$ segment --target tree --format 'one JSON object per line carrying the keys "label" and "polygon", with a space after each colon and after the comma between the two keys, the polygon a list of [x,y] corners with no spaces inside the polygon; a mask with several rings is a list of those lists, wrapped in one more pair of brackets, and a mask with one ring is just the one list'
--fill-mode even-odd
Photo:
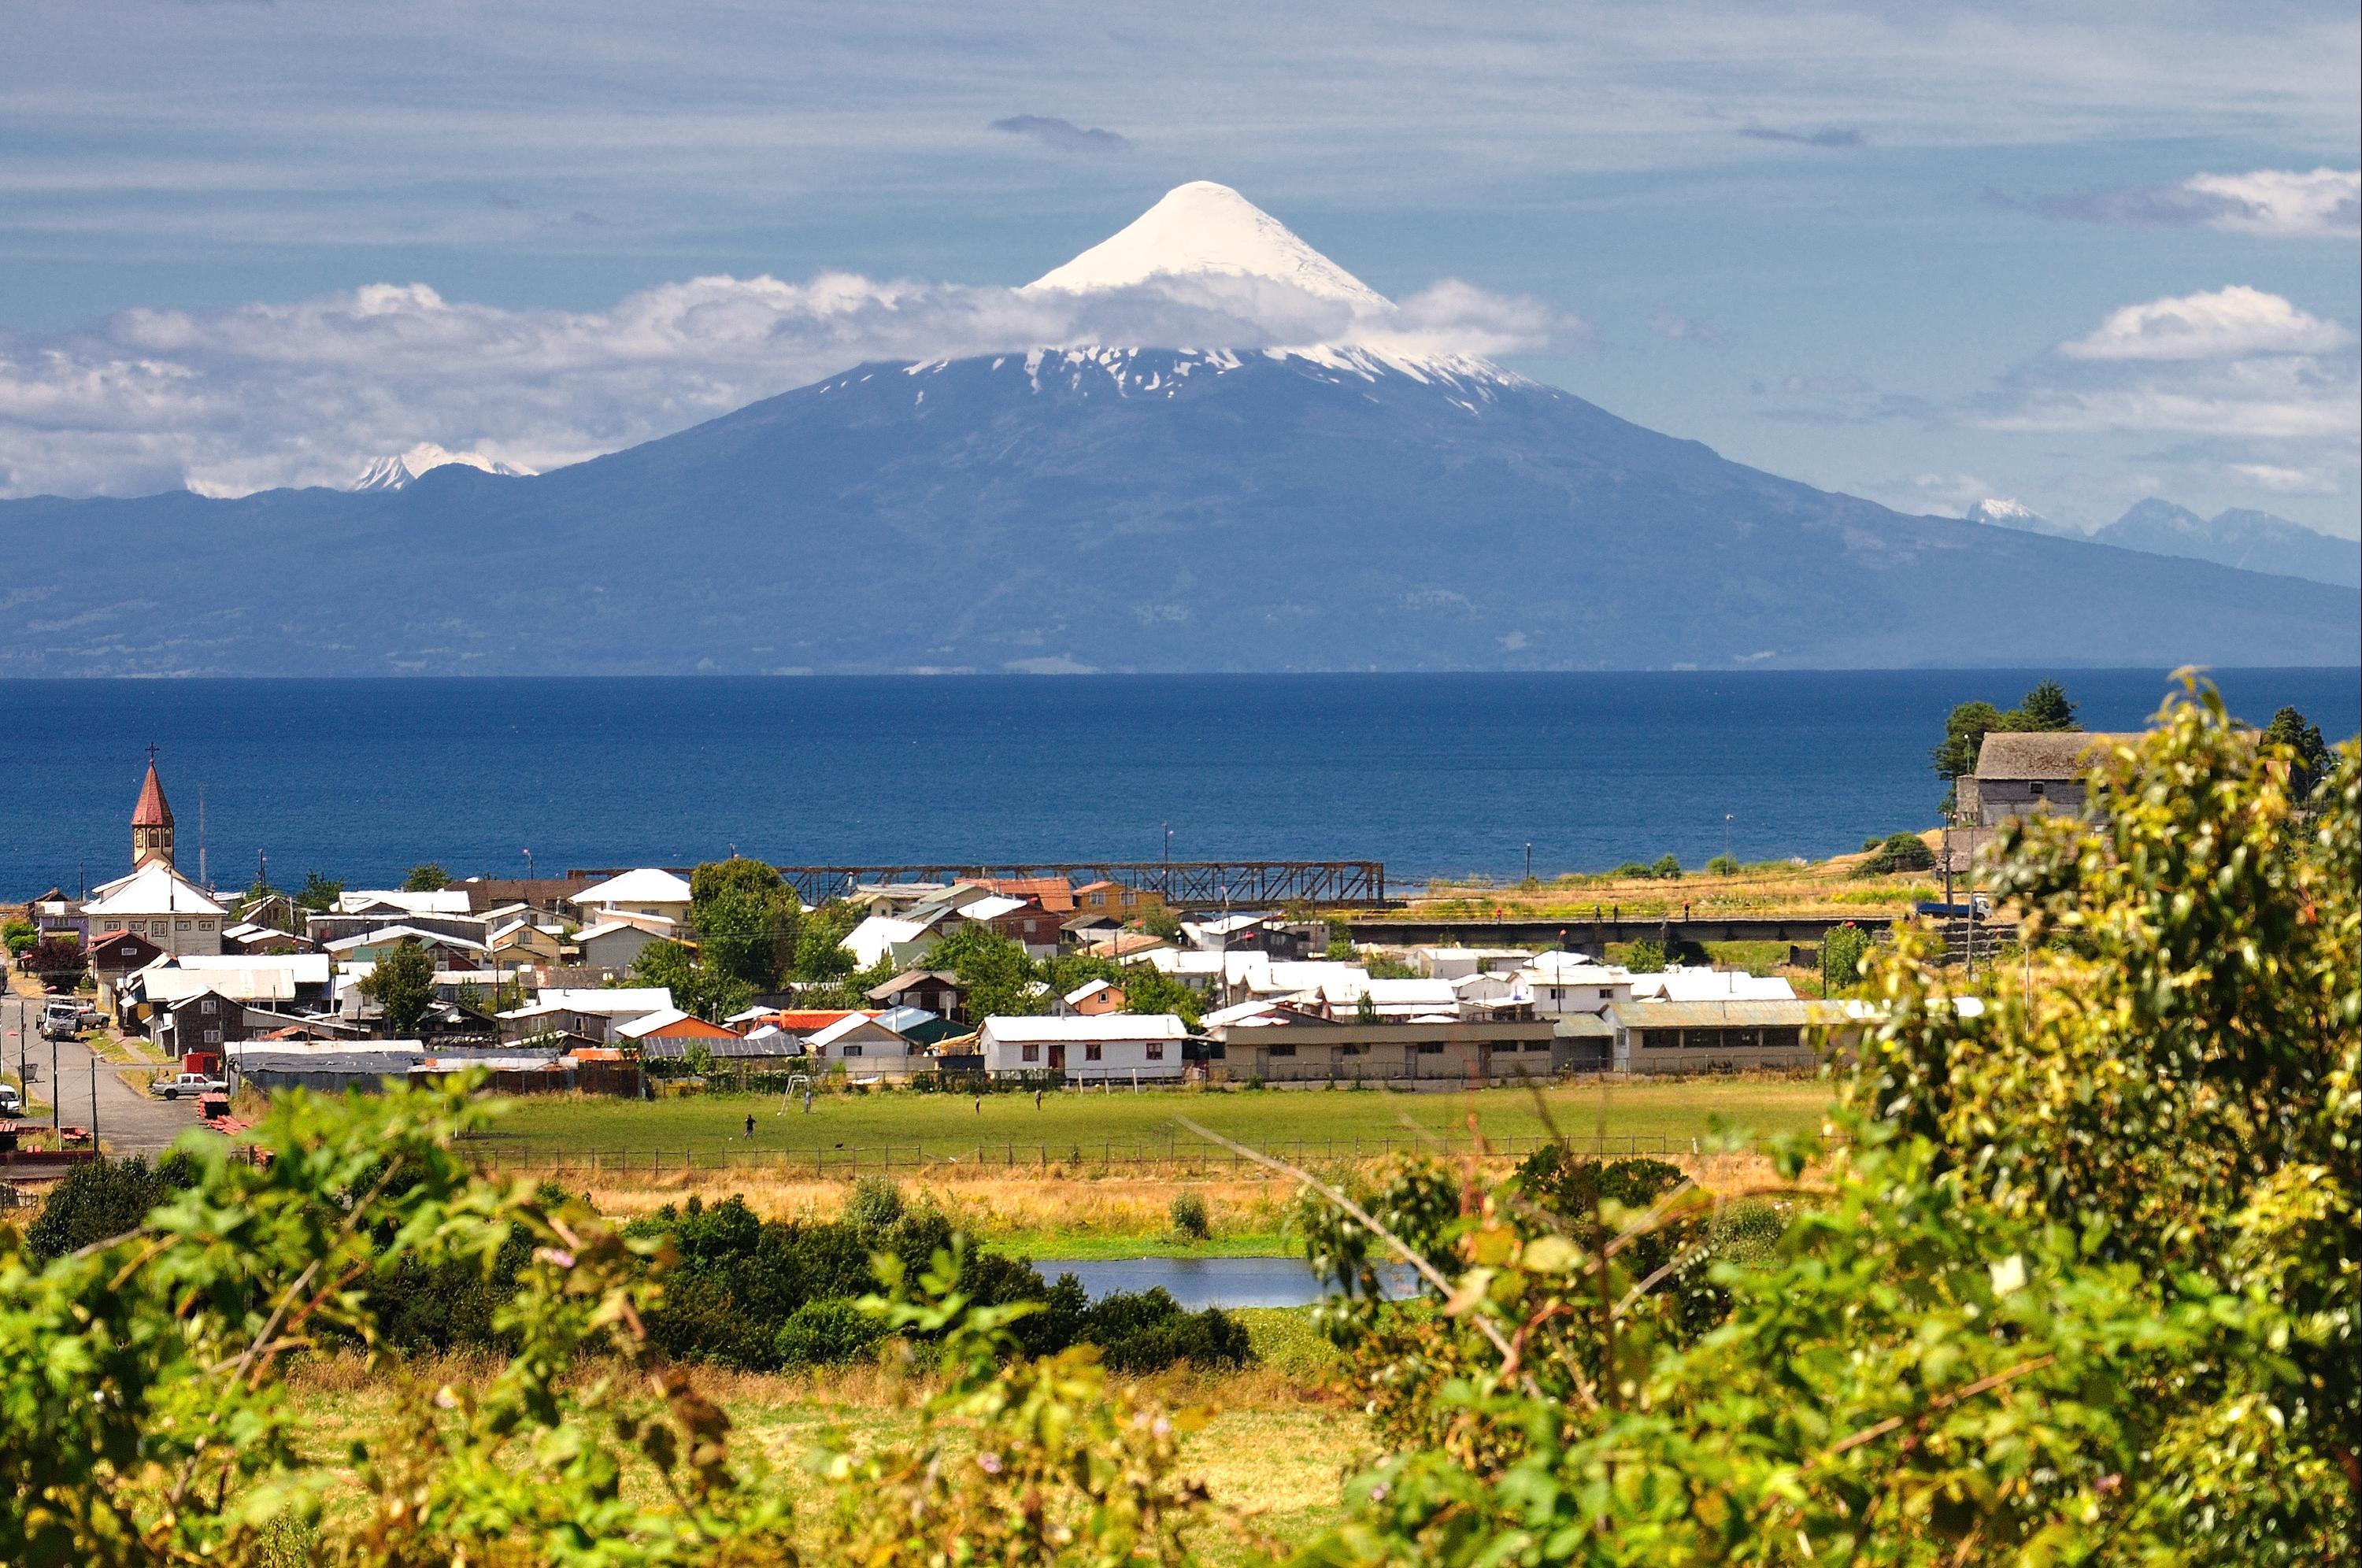
{"label": "tree", "polygon": [[1356,1021],[1363,1024],[1374,1024],[1381,1021],[1381,1015],[1374,996],[1370,991],[1364,989],[1356,1000]]}
{"label": "tree", "polygon": [[392,1037],[405,1037],[412,1034],[434,1000],[435,966],[432,957],[415,939],[405,938],[378,960],[370,974],[361,981],[361,992],[380,1003],[385,1026]]}
{"label": "tree", "polygon": [[305,883],[296,895],[294,901],[299,908],[313,912],[326,912],[333,911],[346,886],[342,880],[327,878],[315,870],[306,873]]}
{"label": "tree", "polygon": [[2301,801],[2307,799],[2331,773],[2334,758],[2320,729],[2292,706],[2280,707],[2263,734],[2262,740],[2267,748],[2278,748],[2286,757],[2290,770],[2290,790]]}
{"label": "tree", "polygon": [[1050,999],[1039,969],[1021,945],[984,925],[969,922],[936,944],[926,958],[929,967],[952,969],[959,977],[970,1018],[980,1021],[991,1016],[1023,1016],[1046,1012]]}
{"label": "tree", "polygon": [[1708,875],[1723,877],[1737,876],[1741,868],[1738,863],[1729,855],[1719,855],[1706,862],[1705,870]]}
{"label": "tree", "polygon": [[1931,752],[1931,763],[1937,775],[1948,783],[1974,771],[1984,734],[2003,727],[2003,714],[1990,702],[1979,700],[1955,705],[1947,719],[1944,738]]}
{"label": "tree", "polygon": [[2057,680],[2046,679],[2038,684],[2024,697],[2014,712],[2016,723],[2011,727],[2028,732],[2063,732],[2077,730],[2076,705],[2070,701],[2063,687]]}
{"label": "tree", "polygon": [[1127,966],[1110,981],[1122,988],[1125,998],[1124,1010],[1129,1013],[1149,1015],[1171,1013],[1181,1018],[1186,1027],[1195,1032],[1200,1025],[1205,1002],[1190,987],[1144,963]]}
{"label": "tree", "polygon": [[1820,964],[1825,992],[1851,987],[1859,982],[1863,963],[1871,945],[1867,934],[1857,925],[1848,922],[1827,932],[1822,944]]}
{"label": "tree", "polygon": [[1677,880],[1683,877],[1683,868],[1677,856],[1668,853],[1650,867],[1650,874],[1658,879]]}
{"label": "tree", "polygon": [[692,919],[700,946],[701,961],[711,969],[753,989],[774,989],[795,965],[802,905],[774,867],[758,860],[742,856],[699,865],[691,875]]}
{"label": "tree", "polygon": [[1179,937],[1182,924],[1177,914],[1158,896],[1142,894],[1144,902],[1138,922],[1139,928],[1146,933],[1168,940]]}
{"label": "tree", "polygon": [[429,862],[414,866],[408,873],[403,884],[403,890],[419,892],[441,891],[450,884],[451,878],[440,865]]}
{"label": "tree", "polygon": [[670,992],[674,1007],[711,1022],[721,1023],[748,1006],[752,988],[745,982],[702,963],[698,952],[679,942],[659,939],[643,945],[631,966],[634,977],[643,986],[664,988]]}
{"label": "tree", "polygon": [[39,977],[44,984],[53,988],[60,988],[70,985],[83,975],[86,966],[84,951],[79,938],[69,933],[54,933],[42,937],[23,953],[18,964],[24,970]]}
{"label": "tree", "polygon": [[863,917],[854,906],[842,900],[828,900],[803,916],[798,927],[793,974],[798,980],[808,982],[839,979],[854,971],[858,960],[843,944]]}
{"label": "tree", "polygon": [[1653,940],[1640,940],[1631,944],[1627,950],[1623,966],[1631,973],[1661,973],[1666,968],[1666,956],[1663,947]]}
{"label": "tree", "polygon": [[13,958],[19,955],[38,944],[39,937],[39,928],[30,921],[12,916],[0,925],[0,941],[4,941],[9,956]]}

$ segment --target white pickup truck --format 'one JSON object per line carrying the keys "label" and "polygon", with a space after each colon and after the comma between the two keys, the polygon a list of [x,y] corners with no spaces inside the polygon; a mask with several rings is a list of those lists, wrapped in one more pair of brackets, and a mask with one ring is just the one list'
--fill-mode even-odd
{"label": "white pickup truck", "polygon": [[182,1073],[172,1077],[160,1077],[151,1083],[149,1092],[167,1100],[173,1100],[183,1096],[198,1097],[207,1094],[226,1094],[228,1088],[226,1080],[200,1073]]}

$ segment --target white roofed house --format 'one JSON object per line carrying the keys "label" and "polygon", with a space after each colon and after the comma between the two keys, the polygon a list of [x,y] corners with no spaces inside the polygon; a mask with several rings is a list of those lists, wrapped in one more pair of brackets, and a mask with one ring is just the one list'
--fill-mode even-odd
{"label": "white roofed house", "polygon": [[1318,991],[1320,1012],[1331,1019],[1359,1019],[1366,1010],[1381,1020],[1447,1021],[1461,1018],[1460,998],[1450,980],[1411,978],[1376,979],[1358,972],[1322,980]]}
{"label": "white roofed house", "polygon": [[933,1061],[913,1042],[868,1013],[855,1011],[805,1036],[805,1047],[821,1070],[840,1067],[848,1077],[902,1077],[931,1068]]}
{"label": "white roofed house", "polygon": [[673,1008],[673,998],[668,987],[602,988],[542,988],[532,1004],[498,1014],[503,1037],[512,1040],[548,1033],[575,1034],[604,1044],[612,1040],[616,1025]]}
{"label": "white roofed house", "polygon": [[593,923],[621,916],[646,915],[664,917],[684,930],[690,924],[693,900],[690,882],[674,873],[657,868],[639,868],[592,885],[574,894],[570,900],[588,922]]}
{"label": "white roofed house", "polygon": [[1632,999],[1635,977],[1621,966],[1602,964],[1577,953],[1551,951],[1531,956],[1515,975],[1516,989],[1512,994],[1530,1003],[1538,1015],[1549,1018],[1600,1014],[1614,1002]]}
{"label": "white roofed house", "polygon": [[127,876],[100,886],[81,911],[93,933],[121,930],[142,936],[170,955],[219,955],[223,949],[223,933],[229,922],[225,908],[200,888],[179,874],[168,860],[152,859]]}
{"label": "white roofed house", "polygon": [[1055,1076],[1070,1081],[1120,1083],[1178,1080],[1186,1074],[1187,1027],[1177,1015],[1110,1013],[1098,1016],[988,1017],[979,1032],[978,1045],[987,1074],[996,1077]]}
{"label": "white roofed house", "polygon": [[484,943],[403,923],[374,929],[326,943],[326,953],[341,963],[374,963],[405,942],[414,942],[432,957],[437,969],[491,969],[492,954]]}
{"label": "white roofed house", "polygon": [[884,915],[872,915],[863,919],[839,944],[854,956],[857,969],[868,970],[888,957],[902,967],[916,967],[942,936],[934,922]]}

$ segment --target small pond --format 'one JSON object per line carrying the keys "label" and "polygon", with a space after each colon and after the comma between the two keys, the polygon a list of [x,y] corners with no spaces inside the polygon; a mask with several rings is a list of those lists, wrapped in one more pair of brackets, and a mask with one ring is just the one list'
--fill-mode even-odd
{"label": "small pond", "polygon": [[[1287,1308],[1311,1305],[1323,1297],[1320,1282],[1308,1263],[1298,1257],[1149,1257],[1110,1260],[1074,1261],[1043,1258],[1032,1260],[1045,1279],[1072,1273],[1092,1300],[1114,1292],[1141,1292],[1161,1286],[1184,1308],[1194,1310],[1205,1308]],[[1411,1294],[1416,1279],[1407,1266],[1396,1264],[1381,1271],[1386,1296],[1394,1298]]]}

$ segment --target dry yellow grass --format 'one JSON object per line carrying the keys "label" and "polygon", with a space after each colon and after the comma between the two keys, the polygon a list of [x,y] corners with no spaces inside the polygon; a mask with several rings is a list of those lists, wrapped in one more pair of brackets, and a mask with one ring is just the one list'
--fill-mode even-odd
{"label": "dry yellow grass", "polygon": [[[1297,1192],[1293,1178],[1202,1178],[1130,1174],[1047,1181],[1000,1174],[943,1172],[903,1180],[905,1201],[939,1207],[973,1236],[1002,1243],[1075,1243],[1095,1238],[1154,1239],[1166,1231],[1173,1196],[1186,1188],[1205,1199],[1214,1236],[1277,1241]],[[738,1194],[765,1219],[833,1220],[840,1214],[852,1190],[844,1180],[775,1179],[756,1172],[700,1173],[597,1179],[582,1190],[602,1215],[627,1220],[696,1195],[710,1202]],[[1772,1165],[1759,1153],[1669,1156],[1672,1163],[1708,1191],[1722,1194],[1757,1189],[1772,1180]],[[1377,1178],[1386,1167],[1373,1161],[1348,1174],[1361,1178]]]}
{"label": "dry yellow grass", "polygon": [[[1690,868],[1678,880],[1605,876],[1570,876],[1531,886],[1438,881],[1409,900],[1407,915],[1424,919],[1449,916],[1490,917],[1497,911],[1516,919],[1591,919],[1594,910],[1619,910],[1626,917],[1678,914],[1685,903],[1697,918],[1774,911],[1795,915],[1907,912],[1913,901],[1927,897],[1932,873],[1864,877],[1859,870],[1867,851],[1805,864],[1756,866],[1722,877]],[[1940,849],[1940,829],[1920,834],[1931,848]]]}
{"label": "dry yellow grass", "polygon": [[[1335,1515],[1343,1481],[1373,1458],[1367,1428],[1341,1394],[1262,1369],[1237,1373],[1112,1380],[1118,1389],[1143,1394],[1169,1407],[1206,1408],[1211,1417],[1181,1451],[1184,1469],[1205,1483],[1218,1508],[1281,1541],[1301,1540]],[[776,1375],[697,1368],[695,1386],[729,1413],[739,1452],[759,1459],[782,1484],[797,1474],[800,1458],[828,1437],[862,1450],[911,1439],[920,1430],[916,1406],[933,1385],[887,1365],[859,1365]],[[297,1446],[330,1482],[330,1520],[363,1506],[343,1457],[350,1441],[390,1430],[402,1409],[442,1386],[480,1387],[497,1369],[489,1358],[426,1356],[390,1368],[373,1368],[358,1354],[317,1358],[291,1369],[288,1388],[300,1422]],[[1209,1562],[1236,1560],[1240,1544],[1223,1535],[1200,1543]],[[583,1381],[612,1375],[611,1367],[587,1366],[577,1375]]]}

